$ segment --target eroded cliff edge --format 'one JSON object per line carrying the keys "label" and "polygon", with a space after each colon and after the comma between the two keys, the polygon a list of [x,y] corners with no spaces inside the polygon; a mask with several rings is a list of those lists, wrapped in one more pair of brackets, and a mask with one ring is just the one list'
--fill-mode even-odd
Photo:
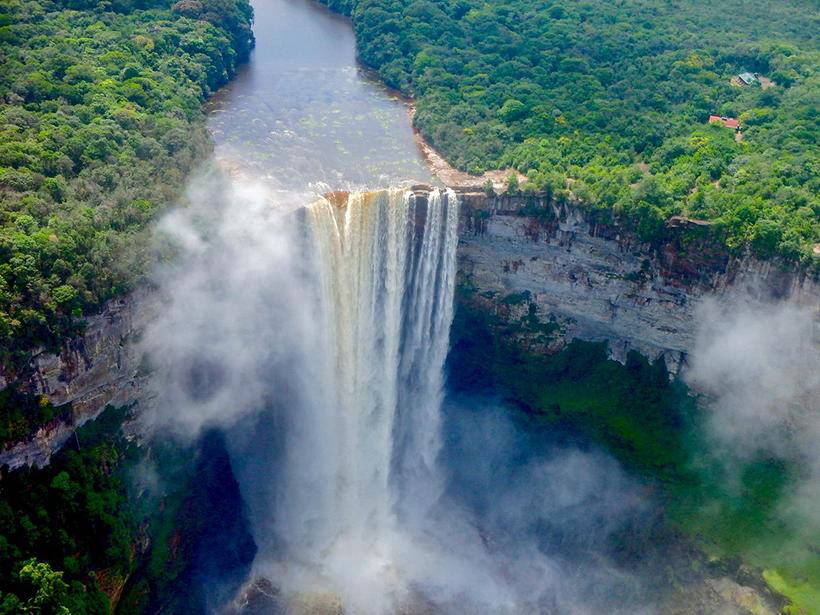
{"label": "eroded cliff edge", "polygon": [[76,427],[98,415],[107,404],[120,405],[135,402],[144,397],[148,373],[138,341],[143,330],[158,311],[158,298],[151,289],[144,288],[108,302],[100,313],[88,319],[84,335],[66,341],[59,354],[42,351],[36,352],[24,369],[13,375],[0,369],[0,390],[12,384],[24,393],[45,396],[55,406],[71,405],[71,412],[63,418],[56,419],[41,427],[27,439],[0,451],[0,466],[7,465],[12,469],[25,465],[42,466],[48,462],[52,454],[66,442]]}
{"label": "eroded cliff edge", "polygon": [[533,352],[555,352],[574,339],[607,343],[612,357],[623,362],[631,349],[654,361],[663,358],[671,375],[678,373],[693,345],[703,302],[710,297],[725,306],[737,304],[760,305],[785,302],[815,311],[820,322],[820,283],[804,272],[790,270],[770,261],[731,257],[714,242],[700,222],[676,217],[668,222],[667,239],[662,245],[650,246],[612,220],[602,222],[573,203],[558,204],[541,196],[489,196],[481,192],[462,192],[459,246],[459,300],[492,313],[507,331],[515,331],[515,342]]}
{"label": "eroded cliff edge", "polygon": [[[616,223],[598,222],[574,204],[556,204],[538,196],[489,196],[482,192],[461,191],[461,203],[457,298],[492,315],[513,337],[507,340],[536,353],[556,352],[575,339],[607,342],[612,357],[623,361],[629,350],[635,350],[654,361],[662,356],[670,373],[677,374],[692,346],[703,300],[711,297],[724,304],[739,301],[755,304],[784,301],[816,311],[820,322],[820,284],[808,275],[750,258],[733,259],[698,235],[695,221],[671,220],[670,241],[659,248],[644,244]],[[0,451],[0,466],[43,465],[72,434],[74,427],[97,415],[106,405],[131,403],[149,396],[149,371],[138,343],[142,331],[162,306],[156,292],[145,288],[109,303],[100,314],[89,319],[85,335],[67,341],[59,354],[36,352],[26,369],[14,376],[0,371],[0,390],[13,382],[23,392],[45,396],[56,406],[71,403],[72,411],[67,420],[56,420],[40,428],[31,438]],[[416,186],[417,195],[426,196],[426,187]]]}

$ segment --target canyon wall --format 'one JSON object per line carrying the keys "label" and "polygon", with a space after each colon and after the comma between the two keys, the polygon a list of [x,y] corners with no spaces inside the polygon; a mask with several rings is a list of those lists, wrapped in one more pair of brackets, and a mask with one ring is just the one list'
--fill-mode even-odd
{"label": "canyon wall", "polygon": [[[521,196],[488,196],[482,192],[462,191],[458,251],[458,299],[493,315],[513,342],[533,352],[557,352],[573,339],[608,342],[611,357],[623,361],[628,351],[633,349],[653,360],[663,357],[671,374],[677,374],[693,344],[701,302],[711,296],[728,305],[732,301],[761,304],[784,300],[816,311],[820,323],[820,284],[806,275],[750,258],[733,259],[698,233],[699,222],[680,219],[670,221],[669,241],[658,249],[643,243],[616,223],[597,221],[571,203],[557,206],[542,198]],[[68,341],[59,355],[39,351],[14,381],[19,390],[47,396],[54,405],[72,404],[69,419],[52,421],[25,441],[0,451],[0,466],[43,465],[71,435],[75,426],[97,415],[108,404],[125,404],[149,397],[148,370],[137,342],[144,327],[162,307],[158,295],[147,288],[110,302],[100,314],[89,319],[85,335]],[[11,377],[0,370],[0,389],[9,385]],[[414,185],[413,190],[423,198],[429,188]]]}
{"label": "canyon wall", "polygon": [[671,374],[679,372],[694,341],[701,304],[708,296],[727,306],[739,302],[753,305],[784,301],[816,311],[820,322],[820,283],[804,274],[751,258],[732,258],[708,236],[707,223],[683,218],[670,219],[663,245],[650,247],[612,220],[597,222],[594,215],[573,204],[557,205],[543,198],[522,196],[488,196],[481,192],[462,192],[459,254],[459,300],[489,311],[523,344],[535,352],[555,352],[574,339],[608,342],[611,357],[623,361],[629,350],[635,350],[653,360],[663,357]]}
{"label": "canyon wall", "polygon": [[[148,375],[137,342],[141,332],[159,308],[157,297],[146,288],[109,302],[99,314],[88,319],[85,334],[67,341],[59,354],[41,351],[34,354],[28,364],[13,380],[18,390],[35,395],[45,395],[54,406],[71,405],[71,414],[65,419],[56,419],[41,428],[28,439],[0,451],[0,466],[8,465],[11,469],[25,465],[43,466],[72,434],[75,427],[96,416],[109,404],[120,405],[134,402],[143,395]],[[0,390],[11,384],[12,376],[0,370]]]}

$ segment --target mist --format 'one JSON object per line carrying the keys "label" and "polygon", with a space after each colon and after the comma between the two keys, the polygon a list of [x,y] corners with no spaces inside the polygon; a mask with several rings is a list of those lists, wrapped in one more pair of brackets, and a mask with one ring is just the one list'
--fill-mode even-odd
{"label": "mist", "polygon": [[517,412],[497,399],[451,396],[445,404],[445,441],[440,461],[448,482],[443,497],[432,510],[424,530],[448,556],[437,566],[427,567],[426,590],[446,613],[558,613],[643,612],[655,597],[639,572],[616,560],[617,536],[635,525],[650,525],[654,512],[651,501],[643,487],[626,475],[615,460],[597,449],[582,449],[563,441],[562,434],[543,430],[525,430],[512,419]]}
{"label": "mist", "polygon": [[694,390],[705,394],[704,405],[707,411],[706,432],[709,453],[721,461],[726,471],[728,489],[740,490],[740,474],[746,463],[757,458],[775,458],[787,460],[795,470],[793,479],[778,503],[778,516],[787,524],[794,538],[790,557],[808,556],[810,548],[816,548],[820,527],[820,422],[820,329],[816,311],[784,303],[761,304],[746,299],[731,303],[703,302],[698,317],[700,328],[684,379]]}
{"label": "mist", "polygon": [[263,184],[229,181],[218,167],[208,167],[189,184],[186,207],[177,208],[164,218],[157,228],[157,242],[174,250],[174,261],[156,273],[155,284],[159,287],[163,305],[158,318],[148,328],[141,342],[150,357],[157,397],[146,420],[177,430],[181,435],[194,436],[206,425],[230,426],[250,412],[254,412],[294,390],[308,392],[311,373],[305,354],[314,344],[307,287],[299,280],[304,274],[300,260],[301,250],[294,234],[298,226],[294,212],[309,196],[275,191]]}
{"label": "mist", "polygon": [[[322,298],[323,281],[302,207],[319,196],[272,190],[271,186],[228,178],[212,167],[189,186],[187,205],[170,213],[157,228],[158,243],[176,253],[172,264],[158,271],[155,280],[165,305],[141,341],[151,360],[156,394],[144,419],[151,429],[191,441],[213,427],[224,433],[258,552],[252,576],[270,579],[289,610],[309,612],[337,605],[351,613],[512,613],[533,612],[594,613],[606,605],[609,612],[639,612],[648,595],[645,581],[612,558],[617,533],[653,516],[646,493],[606,454],[529,437],[504,416],[511,413],[496,400],[448,398],[442,409],[444,353],[447,349],[454,265],[446,256],[446,244],[431,240],[431,266],[421,259],[429,239],[394,244],[361,248],[367,261],[389,265],[408,253],[405,288],[396,296],[401,314],[380,299],[363,311],[363,318],[398,322],[402,342],[395,360],[381,333],[367,343],[378,359],[359,366],[371,378],[393,360],[379,384],[394,370],[399,377],[394,395],[383,384],[348,406],[337,387],[328,339],[337,339]],[[381,496],[349,483],[346,446],[339,433],[338,406],[348,415],[383,397],[357,429],[371,430],[375,417],[396,414],[388,484],[384,505],[367,503]],[[401,190],[377,205],[383,213],[400,207]],[[421,271],[438,287],[424,291]],[[393,222],[374,233],[396,233]],[[387,225],[386,212],[369,224]],[[382,454],[372,445],[366,456]],[[350,499],[338,493],[352,488]]]}

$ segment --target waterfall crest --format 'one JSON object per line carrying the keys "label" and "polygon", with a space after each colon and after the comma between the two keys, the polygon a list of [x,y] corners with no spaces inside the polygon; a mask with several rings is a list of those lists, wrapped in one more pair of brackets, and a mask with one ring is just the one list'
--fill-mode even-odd
{"label": "waterfall crest", "polygon": [[[295,434],[285,474],[293,484],[284,486],[282,517],[290,518],[288,544],[309,565],[318,564],[333,581],[335,566],[366,551],[383,567],[392,565],[381,538],[435,499],[440,489],[434,465],[440,446],[440,412],[443,372],[453,311],[458,215],[458,202],[452,190],[433,190],[426,198],[403,189],[330,194],[307,207],[308,257],[314,267],[317,291],[317,327],[321,333],[317,372],[326,380],[316,385],[325,391],[324,407],[290,418]],[[305,450],[304,442],[320,443],[321,450]],[[346,566],[360,569],[365,563],[351,559]]]}

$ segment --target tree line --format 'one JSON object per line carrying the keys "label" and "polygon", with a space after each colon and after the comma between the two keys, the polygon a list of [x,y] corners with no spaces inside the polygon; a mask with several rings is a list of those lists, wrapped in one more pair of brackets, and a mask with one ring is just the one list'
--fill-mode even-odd
{"label": "tree line", "polygon": [[[538,0],[324,0],[331,8],[352,16],[360,57],[390,84],[417,99],[416,127],[457,168],[477,174],[492,168],[515,167],[529,178],[519,189],[552,194],[557,199],[573,198],[602,215],[617,216],[649,241],[660,239],[669,216],[681,215],[712,221],[711,233],[730,250],[766,258],[777,257],[820,270],[815,248],[820,242],[818,123],[820,49],[816,35],[820,22],[816,4],[807,0],[773,3],[762,0],[731,0],[718,6],[704,0],[668,2],[660,0]],[[742,139],[729,127],[707,124],[710,114],[740,119]],[[743,86],[731,77],[746,71],[763,75],[769,81]]]}
{"label": "tree line", "polygon": [[0,74],[0,363],[13,366],[36,347],[57,348],[61,340],[80,331],[81,317],[95,310],[108,299],[132,286],[147,269],[147,224],[178,197],[187,174],[211,149],[201,108],[203,100],[232,77],[253,46],[252,9],[245,0],[4,0],[0,2],[0,54],[3,64]]}

